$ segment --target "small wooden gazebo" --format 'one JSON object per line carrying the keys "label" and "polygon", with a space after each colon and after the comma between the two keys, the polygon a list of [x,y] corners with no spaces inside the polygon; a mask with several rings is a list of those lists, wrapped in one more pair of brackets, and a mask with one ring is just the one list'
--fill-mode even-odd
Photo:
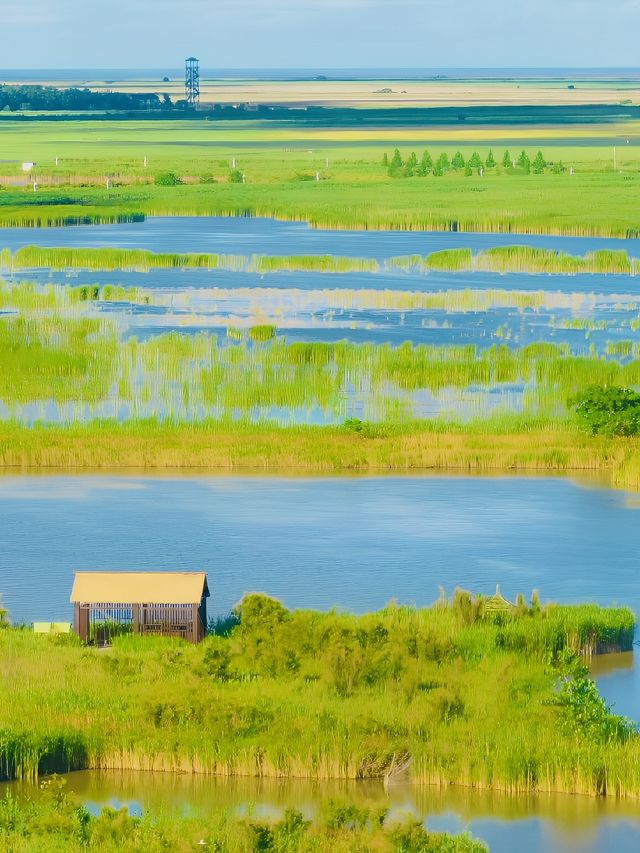
{"label": "small wooden gazebo", "polygon": [[201,641],[205,637],[207,624],[206,601],[209,594],[206,574],[202,572],[76,572],[70,601],[74,604],[74,630],[83,641],[100,645],[108,644],[113,636],[129,633],[178,637],[193,643]]}

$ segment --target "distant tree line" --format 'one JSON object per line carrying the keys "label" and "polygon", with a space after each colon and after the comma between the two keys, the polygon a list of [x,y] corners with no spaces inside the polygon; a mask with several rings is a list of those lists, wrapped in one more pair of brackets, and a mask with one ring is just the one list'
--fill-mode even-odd
{"label": "distant tree line", "polygon": [[125,111],[147,111],[172,110],[178,107],[181,102],[173,103],[167,93],[162,96],[151,93],[94,92],[86,88],[74,88],[64,89],[34,85],[10,85],[0,84],[0,111],[40,110],[45,111],[61,110],[78,111],[112,110]]}
{"label": "distant tree line", "polygon": [[[473,152],[467,160],[459,150],[450,158],[446,152],[442,152],[434,162],[429,151],[425,151],[419,160],[414,151],[405,160],[397,147],[390,157],[386,152],[381,160],[390,177],[407,177],[432,175],[440,176],[448,172],[461,172],[468,176],[496,169],[498,164],[491,149],[485,159],[477,152]],[[566,170],[561,161],[557,163],[548,163],[540,150],[532,160],[524,149],[516,158],[506,149],[501,159],[501,166],[506,172],[525,174],[543,174],[548,168],[556,174]]]}

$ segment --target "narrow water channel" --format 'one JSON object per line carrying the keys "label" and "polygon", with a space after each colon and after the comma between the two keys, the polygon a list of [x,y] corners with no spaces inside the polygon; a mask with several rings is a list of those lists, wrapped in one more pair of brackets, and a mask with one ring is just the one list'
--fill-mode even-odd
{"label": "narrow water channel", "polygon": [[[287,807],[295,807],[311,820],[330,800],[353,802],[364,808],[389,808],[391,818],[409,814],[420,819],[433,831],[469,832],[489,845],[490,853],[634,853],[640,848],[640,809],[636,803],[604,801],[585,797],[561,795],[513,796],[461,788],[442,790],[427,786],[393,785],[386,788],[380,783],[314,783],[298,780],[215,779],[164,773],[133,773],[86,771],[66,775],[67,789],[77,794],[91,811],[96,812],[105,805],[116,807],[127,806],[134,815],[145,811],[205,814],[226,810],[241,817],[249,815],[264,819],[280,817]],[[18,795],[29,795],[33,789],[13,783],[8,787]]]}

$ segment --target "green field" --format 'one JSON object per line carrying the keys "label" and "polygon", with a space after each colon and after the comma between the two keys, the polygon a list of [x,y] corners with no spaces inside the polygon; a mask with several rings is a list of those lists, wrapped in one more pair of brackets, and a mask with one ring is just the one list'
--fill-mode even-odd
{"label": "green field", "polygon": [[[618,236],[636,236],[640,231],[636,200],[640,183],[640,163],[635,145],[635,125],[594,125],[587,128],[509,127],[494,129],[479,128],[362,130],[312,129],[296,126],[274,129],[256,122],[61,122],[9,122],[2,125],[6,159],[18,161],[5,166],[5,186],[0,191],[0,225],[35,225],[101,221],[144,215],[256,215],[307,221],[318,227],[468,230]],[[419,160],[426,148],[434,161],[445,151],[450,159],[459,150],[467,161],[475,150],[485,161],[491,148],[499,165],[507,148],[515,160],[524,148],[532,161],[540,148],[549,164],[563,164],[565,171],[555,174],[551,165],[544,174],[523,174],[517,169],[496,168],[466,177],[462,171],[408,178],[391,178],[380,162],[397,145],[406,160],[414,150]],[[10,186],[21,177],[20,161],[36,161],[33,176],[41,183],[38,191]],[[185,183],[177,186],[155,186],[155,176],[170,170]],[[245,175],[245,183],[230,180],[234,171]],[[611,142],[618,142],[615,172]],[[111,189],[106,189],[106,177],[111,177]]]}

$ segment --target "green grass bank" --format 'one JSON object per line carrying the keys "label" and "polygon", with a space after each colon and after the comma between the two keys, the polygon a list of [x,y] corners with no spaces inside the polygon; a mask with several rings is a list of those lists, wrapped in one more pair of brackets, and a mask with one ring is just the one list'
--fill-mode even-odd
{"label": "green grass bank", "polygon": [[5,700],[0,711],[0,767],[5,778],[24,778],[76,768],[149,769],[207,774],[335,779],[390,779],[399,777],[442,786],[457,784],[508,791],[557,791],[619,797],[640,797],[640,739],[633,725],[610,713],[575,655],[601,646],[631,648],[635,618],[629,610],[579,606],[541,605],[535,593],[528,604],[521,595],[509,611],[494,611],[492,600],[457,590],[451,599],[442,598],[431,608],[416,610],[391,604],[381,611],[361,616],[332,612],[288,611],[279,602],[260,595],[249,595],[235,608],[234,617],[217,624],[215,634],[196,647],[176,641],[121,636],[108,652],[82,646],[74,637],[54,638],[7,627],[0,632],[0,682]]}

